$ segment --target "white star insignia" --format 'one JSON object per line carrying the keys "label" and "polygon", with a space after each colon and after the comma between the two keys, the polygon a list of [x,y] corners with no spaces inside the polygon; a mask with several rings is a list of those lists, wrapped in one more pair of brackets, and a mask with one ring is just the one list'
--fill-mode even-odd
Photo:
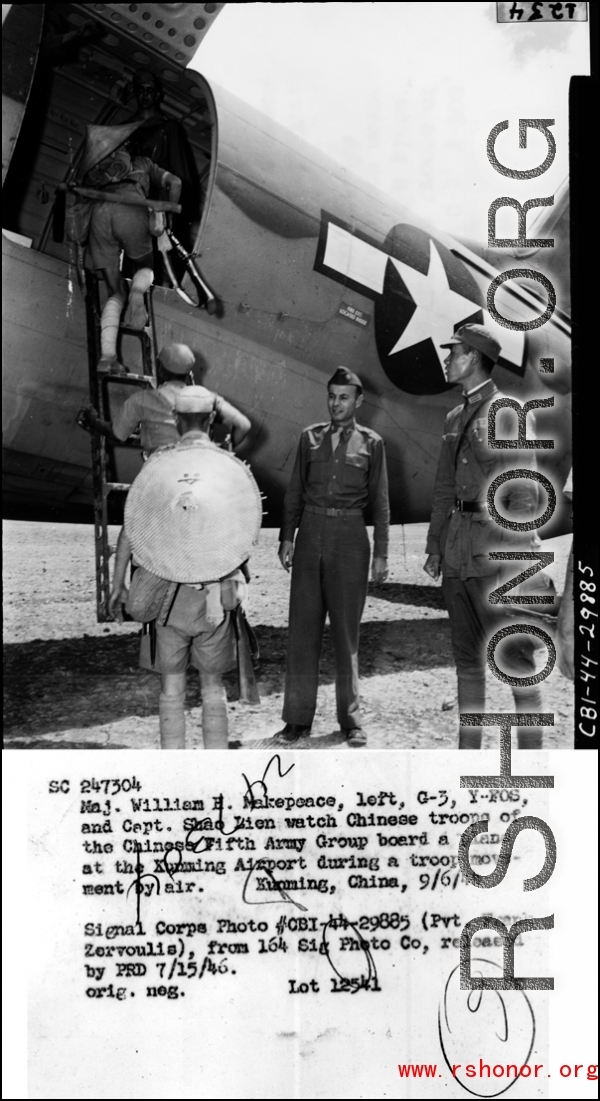
{"label": "white star insignia", "polygon": [[392,349],[389,356],[429,338],[432,340],[445,376],[444,364],[448,350],[440,348],[440,344],[450,339],[456,327],[481,308],[478,304],[451,290],[443,263],[434,243],[430,239],[430,258],[428,271],[425,275],[408,265],[394,258],[390,258],[403,279],[417,308],[413,314],[406,328]]}

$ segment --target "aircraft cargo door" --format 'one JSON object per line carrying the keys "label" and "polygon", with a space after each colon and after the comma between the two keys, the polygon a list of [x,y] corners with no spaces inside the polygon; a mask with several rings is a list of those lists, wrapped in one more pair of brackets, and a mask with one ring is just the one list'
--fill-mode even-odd
{"label": "aircraft cargo door", "polygon": [[[20,91],[22,126],[3,188],[3,251],[5,255],[3,302],[3,383],[5,464],[10,464],[10,503],[14,509],[45,505],[64,514],[91,504],[90,437],[75,423],[79,409],[88,401],[88,345],[84,293],[85,247],[68,238],[70,203],[69,184],[80,184],[89,126],[116,127],[140,120],[134,156],[148,157],[147,145],[160,157],[173,155],[188,166],[183,209],[172,227],[187,254],[199,248],[212,195],[216,164],[217,125],[213,95],[202,75],[182,67],[193,51],[171,45],[193,35],[183,27],[184,18],[200,21],[195,5],[173,5],[171,14],[149,30],[141,8],[138,22],[124,18],[131,6],[61,4],[41,6],[36,32],[41,43],[38,66],[29,72],[31,88],[27,102],[24,82]],[[209,320],[200,294],[195,302],[175,292],[167,266],[155,255],[155,298],[159,311],[157,341],[167,342],[175,334],[197,347],[199,326]],[[141,467],[138,447],[115,448],[115,478],[128,484]],[[131,372],[140,373],[138,340],[122,337],[119,353]],[[157,92],[148,118],[139,99],[140,81],[154,84]],[[185,260],[171,252],[169,263],[185,292]],[[19,55],[18,44],[7,38],[5,51],[11,65]],[[176,165],[155,160],[159,166],[178,174]],[[107,289],[100,279],[100,306],[104,305]],[[119,411],[117,394],[109,416]],[[19,13],[39,6],[19,5]]]}
{"label": "aircraft cargo door", "polygon": [[44,5],[39,4],[3,5],[2,86],[2,182],[4,182],[21,127],[35,71],[42,29]]}

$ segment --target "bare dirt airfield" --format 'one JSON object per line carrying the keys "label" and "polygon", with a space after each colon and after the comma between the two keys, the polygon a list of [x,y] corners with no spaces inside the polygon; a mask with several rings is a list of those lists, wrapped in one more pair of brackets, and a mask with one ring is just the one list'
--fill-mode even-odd
{"label": "bare dirt airfield", "polygon": [[[4,524],[5,746],[16,749],[158,749],[158,676],[137,669],[139,625],[96,624],[92,526],[8,521]],[[447,749],[456,746],[457,700],[448,621],[439,588],[423,571],[426,524],[392,528],[389,581],[369,592],[362,626],[360,660],[364,726],[369,736],[369,749]],[[285,660],[289,580],[276,558],[277,530],[264,530],[250,564],[252,574],[250,618],[259,640],[261,655],[257,670],[261,707],[249,708],[236,701],[236,675],[227,676],[231,745],[246,748],[274,748],[273,735],[280,728]],[[317,713],[311,736],[297,748],[332,748],[344,744],[335,720],[333,653],[326,630]],[[555,713],[555,727],[547,729],[545,746],[570,749],[573,741],[573,685],[555,669],[544,684],[544,709]],[[202,749],[201,706],[197,674],[188,675],[187,708],[187,746]],[[488,674],[488,711],[513,710],[512,696],[509,687]],[[555,550],[555,565],[550,569],[561,592],[570,537],[548,540],[544,549]],[[486,731],[484,746],[497,745],[497,733]]]}

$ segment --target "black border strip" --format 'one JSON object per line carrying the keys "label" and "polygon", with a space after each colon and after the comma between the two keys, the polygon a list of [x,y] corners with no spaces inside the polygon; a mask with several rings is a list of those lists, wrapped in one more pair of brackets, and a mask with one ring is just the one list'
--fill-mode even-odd
{"label": "black border strip", "polygon": [[[598,379],[598,310],[595,242],[589,231],[595,221],[597,208],[598,156],[597,104],[598,100],[598,30],[597,5],[591,4],[588,9],[590,25],[591,77],[572,77],[570,88],[571,273],[573,341],[572,354],[573,395],[574,577],[575,749],[597,749],[600,720],[600,660],[598,642],[600,618],[584,618],[583,611],[600,613],[600,578],[598,574],[598,480],[596,475],[600,410]],[[582,601],[581,581],[595,584],[595,605]],[[595,675],[595,680],[585,680],[581,675],[585,672]],[[589,626],[594,624],[595,638],[590,637]]]}

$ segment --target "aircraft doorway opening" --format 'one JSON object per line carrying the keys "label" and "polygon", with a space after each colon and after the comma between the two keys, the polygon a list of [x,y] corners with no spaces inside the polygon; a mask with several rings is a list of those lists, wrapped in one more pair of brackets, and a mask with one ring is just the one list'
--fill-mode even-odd
{"label": "aircraft doorway opening", "polygon": [[[76,246],[66,238],[64,223],[64,185],[80,180],[88,126],[121,126],[137,120],[141,124],[132,136],[132,150],[138,155],[151,157],[160,167],[182,178],[181,214],[174,217],[172,228],[184,251],[193,254],[199,249],[208,212],[216,168],[216,113],[211,90],[200,74],[186,70],[140,43],[138,50],[129,35],[94,18],[94,5],[47,4],[37,65],[27,107],[3,189],[3,226],[37,251],[73,265]],[[175,249],[168,254],[168,265],[159,254],[155,255],[155,285],[172,286],[173,276],[185,286],[185,262]],[[195,306],[193,288],[188,281],[188,290]]]}

